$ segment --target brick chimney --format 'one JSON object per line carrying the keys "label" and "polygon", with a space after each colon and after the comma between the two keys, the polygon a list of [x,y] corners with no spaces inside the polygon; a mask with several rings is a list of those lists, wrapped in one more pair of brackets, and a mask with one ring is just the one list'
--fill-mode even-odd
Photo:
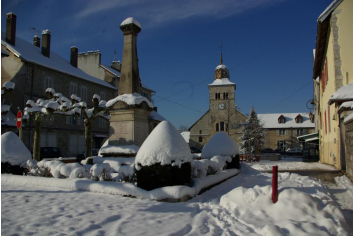
{"label": "brick chimney", "polygon": [[116,71],[121,72],[121,62],[119,61],[112,61],[111,68],[115,69]]}
{"label": "brick chimney", "polygon": [[71,46],[70,53],[70,63],[72,66],[77,68],[78,66],[78,48],[74,46],[72,48]]}
{"label": "brick chimney", "polygon": [[7,14],[6,15],[6,42],[10,43],[11,45],[15,46],[16,30],[16,20],[17,16],[13,13],[11,12]]}
{"label": "brick chimney", "polygon": [[39,37],[36,35],[35,34],[33,41],[33,45],[37,47],[40,47],[40,37]]}
{"label": "brick chimney", "polygon": [[50,48],[51,38],[51,34],[49,30],[47,29],[48,30],[43,30],[42,33],[42,44],[41,53],[45,56],[49,58],[50,58]]}

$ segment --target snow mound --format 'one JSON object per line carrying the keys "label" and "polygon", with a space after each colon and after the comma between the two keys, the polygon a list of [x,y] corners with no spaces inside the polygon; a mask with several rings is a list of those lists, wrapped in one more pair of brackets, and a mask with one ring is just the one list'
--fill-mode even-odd
{"label": "snow mound", "polygon": [[136,157],[135,164],[136,169],[139,169],[139,165],[144,166],[150,166],[159,163],[162,165],[172,164],[180,166],[183,163],[192,162],[190,149],[189,147],[181,135],[174,126],[167,121],[162,121],[151,133],[144,142],[141,147]]}
{"label": "snow mound", "polygon": [[10,131],[1,135],[1,162],[7,162],[11,164],[12,165],[16,165],[25,166],[28,160],[32,159],[31,153],[30,152],[16,134]]}
{"label": "snow mound", "polygon": [[106,107],[108,108],[112,106],[116,103],[120,101],[121,101],[127,104],[128,105],[138,105],[142,103],[142,102],[146,102],[150,108],[153,108],[153,104],[145,97],[144,97],[137,93],[132,93],[134,94],[125,94],[117,96],[117,97],[110,100],[106,103]]}
{"label": "snow mound", "polygon": [[239,149],[238,146],[234,140],[230,138],[227,134],[222,132],[218,132],[212,137],[204,147],[202,151],[201,157],[206,159],[210,159],[215,156],[234,156],[239,153]]}
{"label": "snow mound", "polygon": [[220,200],[220,205],[229,211],[241,221],[248,225],[252,225],[264,235],[283,235],[288,232],[292,235],[327,235],[325,229],[330,233],[334,235],[347,234],[341,225],[346,222],[342,222],[344,218],[340,210],[332,204],[328,203],[324,204],[322,200],[292,188],[286,188],[280,191],[277,203],[273,204],[271,198],[271,186],[260,187],[258,185],[252,188],[239,187],[222,196]]}

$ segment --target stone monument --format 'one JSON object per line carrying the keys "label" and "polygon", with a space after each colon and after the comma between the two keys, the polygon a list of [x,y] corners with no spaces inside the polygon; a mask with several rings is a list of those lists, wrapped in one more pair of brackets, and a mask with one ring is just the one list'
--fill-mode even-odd
{"label": "stone monument", "polygon": [[132,17],[125,19],[121,24],[119,28],[123,31],[124,39],[124,44],[122,60],[121,79],[120,77],[118,92],[119,95],[115,98],[107,102],[106,106],[109,108],[110,117],[110,122],[109,141],[107,146],[101,148],[100,153],[104,156],[135,156],[139,148],[142,144],[149,134],[149,122],[148,118],[153,108],[153,104],[146,98],[141,95],[141,85],[139,73],[137,51],[137,36],[141,29],[140,23]]}

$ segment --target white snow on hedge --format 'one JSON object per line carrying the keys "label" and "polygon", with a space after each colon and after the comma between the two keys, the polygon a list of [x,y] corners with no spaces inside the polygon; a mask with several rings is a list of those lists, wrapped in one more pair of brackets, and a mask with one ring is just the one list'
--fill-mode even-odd
{"label": "white snow on hedge", "polygon": [[141,168],[138,166],[150,166],[159,163],[162,165],[166,165],[170,164],[179,166],[183,163],[192,162],[190,149],[189,147],[181,135],[174,126],[167,121],[162,121],[151,133],[145,140],[136,156],[135,165],[137,169]]}
{"label": "white snow on hedge", "polygon": [[330,98],[328,102],[329,105],[333,104],[334,102],[343,101],[348,101],[353,100],[353,83],[350,83],[342,87],[333,93]]}
{"label": "white snow on hedge", "polygon": [[130,165],[134,163],[135,161],[135,157],[94,157],[93,159],[93,163],[95,164],[106,163],[110,163],[111,166],[111,163],[117,162],[117,164],[112,164],[117,166],[126,165]]}
{"label": "white snow on hedge", "polygon": [[209,84],[209,86],[213,86],[224,85],[234,85],[236,84],[232,82],[227,78],[223,78],[221,79],[215,79],[213,83]]}
{"label": "white snow on hedge", "polygon": [[201,157],[206,159],[210,159],[215,156],[234,156],[239,153],[239,150],[238,146],[234,140],[229,137],[226,133],[222,132],[218,132],[212,137],[204,147],[202,151]]}
{"label": "white snow on hedge", "polygon": [[15,83],[10,81],[8,81],[3,84],[3,88],[5,88],[7,90],[13,90],[15,87]]}
{"label": "white snow on hedge", "polygon": [[135,19],[133,17],[129,17],[123,21],[120,25],[121,26],[132,24],[134,24],[140,28],[142,28],[141,24]]}
{"label": "white snow on hedge", "polygon": [[136,154],[138,151],[140,147],[139,147],[135,145],[128,145],[118,146],[112,145],[108,145],[103,147],[99,150],[99,155],[106,154],[112,154],[116,153],[125,154]]}
{"label": "white snow on hedge", "polygon": [[10,131],[1,135],[1,162],[7,162],[11,164],[12,165],[16,165],[25,166],[27,161],[28,160],[32,159],[31,153],[30,152],[16,134]]}
{"label": "white snow on hedge", "polygon": [[186,142],[187,143],[189,144],[190,134],[190,132],[188,131],[185,131],[181,132],[181,134],[182,136]]}
{"label": "white snow on hedge", "polygon": [[278,202],[273,204],[271,200],[271,186],[264,186],[262,187],[257,185],[252,188],[239,187],[222,196],[219,204],[233,214],[239,221],[252,226],[260,235],[269,235],[280,236],[285,235],[287,231],[293,235],[328,235],[325,230],[333,235],[346,235],[345,230],[341,227],[339,219],[343,219],[342,213],[335,205],[324,203],[323,200],[292,188],[279,189]]}
{"label": "white snow on hedge", "polygon": [[142,102],[146,102],[150,108],[153,108],[153,104],[145,97],[144,97],[137,93],[132,93],[134,94],[125,94],[117,96],[117,97],[110,100],[106,103],[106,107],[108,107],[108,108],[112,106],[116,103],[120,101],[121,101],[129,105],[138,105],[142,103]]}
{"label": "white snow on hedge", "polygon": [[[238,174],[238,169],[229,169],[221,172],[215,175],[208,176],[200,179],[193,179],[193,187],[183,186],[171,186],[159,188],[149,191],[144,190],[135,186],[134,184],[130,183],[104,182],[98,182],[87,179],[60,179],[40,177],[8,175],[5,174],[1,175],[1,183],[35,186],[53,187],[65,189],[87,191],[106,194],[128,196],[132,196],[143,199],[157,200],[170,199],[178,199],[186,196],[193,197],[197,195],[201,190]],[[96,173],[103,169],[98,169],[92,172]]]}
{"label": "white snow on hedge", "polygon": [[91,167],[90,171],[91,175],[97,177],[103,173],[104,172],[109,172],[111,169],[110,165],[107,163],[103,163],[99,164],[95,164]]}

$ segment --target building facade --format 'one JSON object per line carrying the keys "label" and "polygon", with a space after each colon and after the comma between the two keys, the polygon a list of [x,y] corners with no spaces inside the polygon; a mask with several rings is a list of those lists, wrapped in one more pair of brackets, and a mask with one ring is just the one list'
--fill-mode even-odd
{"label": "building facade", "polygon": [[[87,103],[89,108],[93,106],[91,99],[95,93],[109,100],[114,97],[117,92],[115,87],[104,81],[91,76],[78,69],[75,65],[75,57],[72,49],[68,51],[71,58],[71,62],[66,60],[51,50],[51,35],[48,30],[42,31],[42,45],[40,38],[35,36],[33,44],[30,43],[20,38],[16,37],[16,21],[17,16],[10,12],[7,16],[7,25],[6,32],[2,32],[1,39],[1,50],[8,52],[9,56],[2,58],[1,73],[1,83],[8,81],[13,81],[16,85],[14,91],[4,97],[7,104],[12,104],[11,109],[12,114],[16,114],[18,109],[23,111],[25,105],[28,100],[46,99],[45,92],[46,88],[51,88],[69,98],[73,93],[82,98],[82,101]],[[41,147],[49,146],[58,147],[61,151],[62,156],[75,156],[84,152],[85,148],[83,119],[58,115],[43,117],[41,133]],[[108,136],[109,130],[109,122],[101,118],[97,118],[93,125],[93,148],[100,147],[102,139]],[[32,118],[23,128],[23,141],[30,151],[32,149],[33,144],[34,124]],[[7,126],[2,126],[2,133],[9,130]]]}
{"label": "building facade", "polygon": [[340,107],[343,102],[352,100],[352,95],[346,99],[330,101],[334,94],[347,85],[353,82],[353,0],[340,0],[332,2],[330,6],[320,15],[317,21],[317,31],[316,44],[313,69],[313,77],[315,86],[314,91],[314,96],[315,112],[319,123],[317,126],[319,134],[320,152],[320,162],[332,165],[339,169],[346,169],[345,146],[346,139],[344,140],[345,133],[342,129],[344,118],[352,112],[352,106],[340,113]]}
{"label": "building facade", "polygon": [[222,54],[221,56],[220,63],[215,70],[214,82],[208,85],[209,91],[209,110],[189,128],[190,136],[189,145],[193,147],[202,148],[216,132],[225,132],[237,143],[242,142],[241,138],[243,131],[243,124],[245,124],[248,117],[236,109],[235,96],[236,84],[230,81],[229,71],[227,67],[223,65]]}
{"label": "building facade", "polygon": [[265,128],[264,148],[279,149],[285,151],[290,148],[299,148],[303,146],[301,144],[296,137],[308,134],[314,133],[314,129],[315,125],[310,117],[308,113],[275,113],[271,114],[257,114],[262,126]]}

